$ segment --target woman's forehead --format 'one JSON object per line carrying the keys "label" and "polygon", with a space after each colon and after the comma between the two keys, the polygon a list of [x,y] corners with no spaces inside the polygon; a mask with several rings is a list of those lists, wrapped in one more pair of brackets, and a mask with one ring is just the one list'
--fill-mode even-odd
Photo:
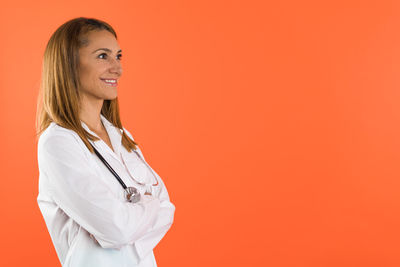
{"label": "woman's forehead", "polygon": [[116,39],[114,35],[111,33],[105,30],[100,30],[102,31],[92,31],[86,35],[85,39],[87,39],[87,44],[81,49],[86,50],[93,50],[92,52],[97,49],[104,48],[115,52],[120,50],[120,48]]}

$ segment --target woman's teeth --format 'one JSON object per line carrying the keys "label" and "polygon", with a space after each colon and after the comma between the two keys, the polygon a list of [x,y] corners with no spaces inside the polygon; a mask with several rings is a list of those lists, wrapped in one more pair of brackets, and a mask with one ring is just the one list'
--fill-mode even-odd
{"label": "woman's teeth", "polygon": [[115,80],[108,80],[102,79],[103,81],[109,85],[116,86],[117,85],[117,81]]}

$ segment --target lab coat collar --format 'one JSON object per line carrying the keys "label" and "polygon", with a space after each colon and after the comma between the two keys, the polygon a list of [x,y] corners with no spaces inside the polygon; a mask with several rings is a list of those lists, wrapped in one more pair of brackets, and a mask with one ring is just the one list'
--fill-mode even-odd
{"label": "lab coat collar", "polygon": [[114,153],[107,144],[101,144],[102,140],[100,138],[95,132],[91,131],[87,125],[82,121],[81,122],[82,127],[91,134],[99,138],[101,140],[97,140],[93,142],[96,148],[102,149],[103,150],[104,149],[113,156],[120,161],[119,157],[116,155],[119,155],[121,146],[122,136],[122,129],[117,128],[101,114],[100,113],[100,118],[109,136],[112,145],[114,150]]}

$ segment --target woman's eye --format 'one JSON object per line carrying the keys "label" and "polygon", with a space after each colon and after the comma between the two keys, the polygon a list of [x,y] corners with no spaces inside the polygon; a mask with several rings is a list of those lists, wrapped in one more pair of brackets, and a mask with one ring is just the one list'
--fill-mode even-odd
{"label": "woman's eye", "polygon": [[[98,57],[102,59],[105,59],[106,58],[107,54],[105,53],[103,53],[98,56]],[[117,57],[118,60],[121,60],[122,54],[118,54]],[[105,56],[105,57],[101,57],[104,56]]]}

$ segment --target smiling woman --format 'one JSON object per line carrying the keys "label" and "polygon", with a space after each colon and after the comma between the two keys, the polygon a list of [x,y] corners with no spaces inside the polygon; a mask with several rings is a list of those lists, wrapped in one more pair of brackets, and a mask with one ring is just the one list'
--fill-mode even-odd
{"label": "smiling woman", "polygon": [[39,190],[37,201],[61,264],[65,266],[94,266],[98,267],[115,266],[157,266],[153,250],[170,228],[174,219],[175,207],[170,201],[168,192],[161,178],[146,162],[140,148],[128,130],[123,127],[120,119],[117,94],[117,85],[122,74],[121,51],[117,41],[117,35],[110,25],[103,21],[81,17],[69,21],[60,26],[51,37],[46,47],[43,62],[41,90],[38,101],[37,128],[39,137],[38,144]]}

